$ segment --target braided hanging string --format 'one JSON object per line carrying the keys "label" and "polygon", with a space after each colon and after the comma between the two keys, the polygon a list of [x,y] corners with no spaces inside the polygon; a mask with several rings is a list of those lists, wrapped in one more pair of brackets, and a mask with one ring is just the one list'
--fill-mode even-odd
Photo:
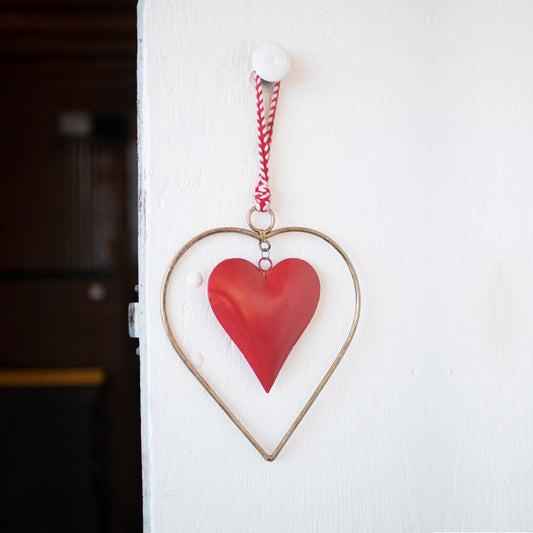
{"label": "braided hanging string", "polygon": [[280,81],[273,84],[268,116],[265,116],[264,97],[262,82],[260,77],[256,72],[255,79],[257,110],[258,153],[259,157],[259,181],[255,191],[255,203],[257,211],[265,212],[270,209],[270,199],[271,195],[268,184],[269,178],[269,159],[273,127],[276,110],[279,95]]}

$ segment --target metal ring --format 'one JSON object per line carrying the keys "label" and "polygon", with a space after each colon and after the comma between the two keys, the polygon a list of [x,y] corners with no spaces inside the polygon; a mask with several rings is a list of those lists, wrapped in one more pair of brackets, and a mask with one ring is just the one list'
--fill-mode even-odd
{"label": "metal ring", "polygon": [[273,228],[275,224],[275,216],[273,211],[269,208],[267,211],[270,215],[271,219],[270,224],[267,228],[263,229],[257,227],[253,224],[251,219],[253,213],[257,211],[255,206],[249,210],[247,217],[248,226],[254,231],[258,233],[269,233]]}
{"label": "metal ring", "polygon": [[[261,257],[258,262],[258,267],[262,272],[266,272],[272,269],[273,265],[272,260],[268,257]],[[263,268],[260,264],[264,261],[268,262],[268,268]]]}
{"label": "metal ring", "polygon": [[269,241],[265,240],[261,241],[259,241],[259,247],[262,252],[267,252],[271,249],[271,245]]}

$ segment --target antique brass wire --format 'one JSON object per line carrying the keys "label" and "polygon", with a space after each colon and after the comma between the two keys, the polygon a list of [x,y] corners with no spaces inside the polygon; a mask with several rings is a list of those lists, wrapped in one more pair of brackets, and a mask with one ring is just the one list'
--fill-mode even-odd
{"label": "antique brass wire", "polygon": [[[302,227],[286,227],[271,231],[276,219],[271,211],[271,224],[267,230],[256,228],[251,222],[252,207],[248,214],[248,222],[253,231],[232,227],[216,228],[202,233],[193,238],[178,251],[167,268],[161,291],[161,313],[165,329],[171,343],[178,355],[192,374],[266,461],[274,461],[296,429],[338,366],[353,339],[360,315],[360,289],[356,272],[347,254],[335,241],[323,233],[313,229]],[[349,270],[353,284],[355,298],[354,311],[350,329],[340,350],[329,368],[273,452],[269,454],[258,442],[193,365],[177,341],[170,324],[167,312],[167,291],[171,276],[178,262],[189,249],[197,243],[207,237],[224,233],[235,233],[251,237],[260,241],[265,240],[284,233],[306,233],[317,237],[323,240],[333,247],[341,256]]]}

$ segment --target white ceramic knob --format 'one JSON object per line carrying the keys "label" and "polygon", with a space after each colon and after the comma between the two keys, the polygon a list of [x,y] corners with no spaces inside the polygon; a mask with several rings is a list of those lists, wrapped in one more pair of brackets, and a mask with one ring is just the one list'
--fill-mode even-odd
{"label": "white ceramic knob", "polygon": [[186,280],[187,284],[192,288],[197,288],[201,286],[203,282],[203,278],[200,272],[191,272],[187,275]]}
{"label": "white ceramic knob", "polygon": [[255,50],[252,56],[252,65],[255,72],[264,80],[268,82],[278,82],[286,76],[290,69],[290,59],[285,49],[278,43],[273,42],[264,44]]}

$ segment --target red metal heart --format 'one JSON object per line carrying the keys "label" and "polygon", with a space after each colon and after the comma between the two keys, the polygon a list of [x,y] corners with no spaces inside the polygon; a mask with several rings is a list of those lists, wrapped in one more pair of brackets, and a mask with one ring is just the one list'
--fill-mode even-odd
{"label": "red metal heart", "polygon": [[243,259],[234,258],[223,261],[216,266],[209,279],[208,286],[209,301],[215,315],[222,326],[243,354],[265,390],[268,393],[290,352],[310,321],[316,309],[320,294],[320,284],[318,276],[313,267],[304,260],[293,258],[283,260],[265,273],[251,263]]}

